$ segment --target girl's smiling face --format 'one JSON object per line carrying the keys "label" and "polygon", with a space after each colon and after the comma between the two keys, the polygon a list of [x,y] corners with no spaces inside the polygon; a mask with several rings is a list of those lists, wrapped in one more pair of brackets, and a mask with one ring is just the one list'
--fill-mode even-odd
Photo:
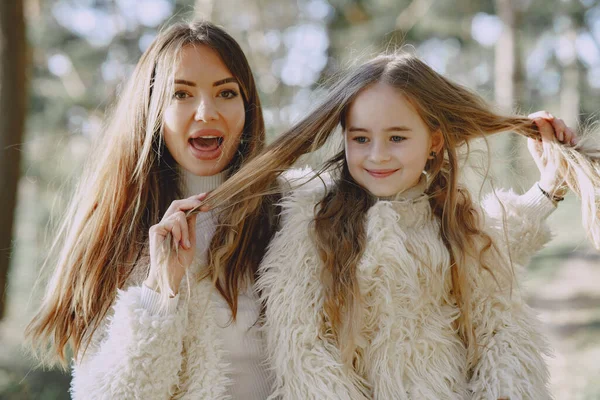
{"label": "girl's smiling face", "polygon": [[174,91],[171,101],[164,114],[164,135],[166,146],[177,163],[184,169],[195,175],[208,176],[221,172],[230,164],[238,148],[245,121],[245,107],[238,82],[214,50],[204,45],[188,45],[182,49],[181,57],[175,71]]}
{"label": "girl's smiling face", "polygon": [[443,144],[442,134],[438,131],[431,134],[414,107],[398,90],[387,84],[379,82],[362,90],[351,104],[346,117],[344,134],[346,161],[351,175],[355,181],[372,194],[379,197],[393,196],[414,186],[418,183],[431,151],[439,152]]}

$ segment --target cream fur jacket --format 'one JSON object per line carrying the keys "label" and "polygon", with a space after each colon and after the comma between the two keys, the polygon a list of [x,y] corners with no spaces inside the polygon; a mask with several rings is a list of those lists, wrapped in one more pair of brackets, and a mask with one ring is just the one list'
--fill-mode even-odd
{"label": "cream fur jacket", "polygon": [[[272,398],[295,399],[469,399],[551,399],[547,386],[548,372],[542,355],[549,351],[534,313],[522,300],[518,283],[497,276],[500,285],[472,259],[468,261],[469,278],[474,289],[472,319],[480,352],[477,364],[472,371],[466,371],[466,349],[452,325],[460,314],[451,294],[449,255],[439,236],[440,224],[432,214],[427,198],[417,193],[411,198],[377,202],[367,213],[367,245],[357,271],[357,277],[364,301],[360,329],[358,360],[362,373],[344,370],[337,346],[320,334],[323,294],[320,278],[322,266],[310,235],[309,225],[314,216],[314,207],[324,194],[324,182],[316,179],[288,193],[282,201],[282,223],[261,266],[258,286],[266,303],[265,328],[270,362],[276,376],[276,386]],[[550,234],[544,221],[555,207],[535,186],[524,195],[518,196],[511,192],[499,192],[485,201],[485,231],[490,234],[507,258],[509,253],[516,269],[527,264],[530,257],[549,240]],[[305,171],[288,174],[291,181],[306,175]],[[509,232],[503,233],[503,217]],[[492,267],[499,261],[487,258]]]}
{"label": "cream fur jacket", "polygon": [[[133,286],[119,293],[110,317],[101,328],[82,359],[77,361],[73,368],[73,379],[71,385],[71,392],[73,399],[139,400],[164,399],[227,399],[226,391],[230,381],[227,376],[228,364],[223,361],[223,350],[218,328],[215,321],[215,309],[209,300],[213,285],[206,280],[190,287],[189,297],[182,296],[175,312],[168,315],[153,314],[141,305],[142,287]],[[196,303],[192,308],[186,305],[191,302]],[[181,295],[188,289],[182,287]]]}
{"label": "cream fur jacket", "polygon": [[[135,269],[124,290],[119,290],[112,308],[92,338],[92,342],[80,359],[74,362],[71,394],[73,399],[98,400],[210,399],[224,400],[229,398],[227,390],[231,383],[228,373],[230,366],[225,360],[224,341],[217,320],[218,307],[210,299],[214,292],[213,286],[209,279],[198,282],[193,276],[194,266],[189,282],[183,279],[177,300],[169,303],[169,309],[159,313],[156,301],[149,310],[145,291],[141,286],[147,272],[144,267]],[[203,236],[208,243],[214,232],[213,213],[208,213],[205,231],[196,233],[199,240]]]}

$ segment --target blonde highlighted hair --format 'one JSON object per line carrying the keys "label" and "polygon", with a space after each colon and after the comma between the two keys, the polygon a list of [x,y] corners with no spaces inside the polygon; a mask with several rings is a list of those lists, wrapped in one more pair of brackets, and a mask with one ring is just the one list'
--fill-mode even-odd
{"label": "blonde highlighted hair", "polygon": [[144,269],[148,267],[148,233],[150,226],[158,223],[172,201],[182,196],[179,168],[165,146],[163,138],[163,112],[172,99],[175,68],[184,46],[206,45],[217,53],[239,84],[245,108],[245,122],[239,147],[230,167],[233,173],[264,146],[265,134],[262,112],[255,81],[245,55],[236,41],[222,29],[211,23],[201,22],[175,24],[160,33],[142,56],[122,93],[104,131],[93,148],[93,157],[88,163],[54,241],[51,253],[43,267],[56,265],[39,310],[26,329],[26,335],[45,363],[59,363],[66,367],[65,349],[70,345],[76,358],[80,355],[109,309],[119,288],[123,287],[137,265]]}
{"label": "blonde highlighted hair", "polygon": [[[292,128],[280,136],[257,157],[242,168],[206,200],[207,205],[228,208],[223,221],[230,228],[230,235],[213,254],[210,267],[213,276],[226,276],[230,258],[242,239],[236,227],[244,218],[263,212],[263,194],[272,192],[275,179],[301,156],[323,146],[341,123],[343,128],[347,109],[359,92],[377,82],[389,84],[410,101],[431,132],[442,131],[444,147],[428,165],[429,185],[427,191],[433,212],[440,222],[442,239],[451,257],[452,291],[460,311],[458,330],[469,351],[469,364],[473,365],[477,354],[471,318],[471,289],[465,267],[467,258],[479,259],[481,267],[492,273],[511,273],[511,266],[498,270],[485,263],[485,253],[496,250],[492,240],[482,229],[481,216],[468,191],[459,185],[459,149],[468,147],[471,140],[502,132],[512,131],[529,138],[541,139],[540,135],[532,120],[524,117],[499,115],[491,109],[481,97],[440,75],[416,57],[409,54],[381,55],[358,67],[337,83],[318,107]],[[322,171],[333,168],[341,170],[340,178],[315,209],[314,241],[324,266],[322,283],[325,291],[323,328],[332,330],[346,362],[351,365],[355,353],[356,318],[359,314],[360,294],[356,279],[356,267],[365,246],[364,217],[372,202],[368,193],[353,182],[345,163],[343,151],[328,161]],[[583,222],[595,247],[600,249],[600,225],[598,221],[600,204],[600,148],[585,138],[573,147],[552,143],[552,153],[561,163],[560,173],[566,177],[566,183],[582,200]]]}

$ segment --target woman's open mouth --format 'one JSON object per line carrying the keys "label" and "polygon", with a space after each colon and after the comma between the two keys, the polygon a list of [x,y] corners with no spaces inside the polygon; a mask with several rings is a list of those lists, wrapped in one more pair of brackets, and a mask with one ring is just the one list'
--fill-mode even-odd
{"label": "woman's open mouth", "polygon": [[222,152],[222,146],[224,142],[224,138],[221,136],[209,135],[201,136],[189,139],[190,150],[195,157],[202,160],[211,160],[216,158],[220,156]]}

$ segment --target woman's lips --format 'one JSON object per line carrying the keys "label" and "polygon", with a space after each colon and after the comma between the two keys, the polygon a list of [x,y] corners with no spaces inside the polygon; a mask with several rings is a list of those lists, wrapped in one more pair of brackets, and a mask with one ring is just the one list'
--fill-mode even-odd
{"label": "woman's lips", "polygon": [[377,170],[371,170],[365,169],[365,171],[375,178],[384,178],[389,176],[399,170],[397,169]]}

